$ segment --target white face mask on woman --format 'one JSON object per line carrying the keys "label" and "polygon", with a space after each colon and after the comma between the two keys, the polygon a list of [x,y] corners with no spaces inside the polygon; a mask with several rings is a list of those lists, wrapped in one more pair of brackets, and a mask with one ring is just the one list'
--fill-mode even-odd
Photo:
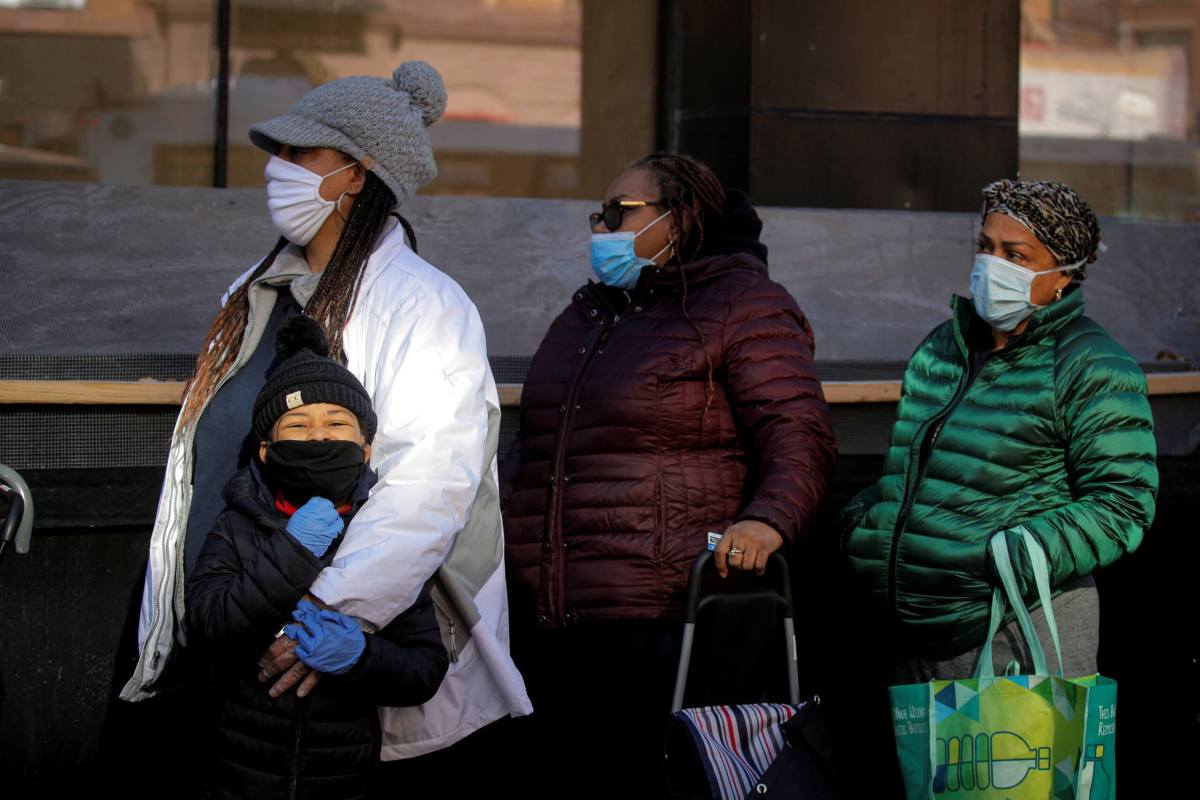
{"label": "white face mask on woman", "polygon": [[1043,307],[1032,302],[1031,291],[1033,281],[1040,275],[1071,271],[1082,265],[1085,261],[1039,272],[1030,270],[998,257],[980,253],[975,256],[971,277],[971,293],[976,311],[992,328],[1002,331],[1011,331],[1035,311]]}
{"label": "white face mask on woman", "polygon": [[325,179],[355,165],[355,161],[322,176],[276,156],[271,156],[265,171],[267,182],[268,208],[274,225],[285,238],[296,245],[305,246],[311,241],[334,210],[337,202],[324,199],[320,194],[320,186]]}

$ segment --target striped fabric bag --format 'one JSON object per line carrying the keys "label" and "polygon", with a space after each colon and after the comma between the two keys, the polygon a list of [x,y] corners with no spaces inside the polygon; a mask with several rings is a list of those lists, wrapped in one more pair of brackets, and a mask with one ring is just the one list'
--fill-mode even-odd
{"label": "striped fabric bag", "polygon": [[[803,703],[800,699],[790,575],[786,562],[778,552],[771,555],[768,572],[777,582],[775,587],[735,593],[704,593],[704,572],[712,563],[712,553],[704,552],[696,559],[690,575],[680,655],[664,746],[664,772],[670,800],[742,800],[764,796],[829,800],[836,798],[828,773],[827,728],[818,696]],[[710,628],[709,632],[724,660],[698,659],[697,683],[708,683],[690,696],[694,706],[684,708],[700,609],[713,607],[729,609],[732,622],[744,631],[749,620],[776,619],[758,644],[733,639]],[[765,702],[772,693],[767,666],[775,626],[782,629],[778,650],[784,661],[789,703]],[[762,673],[761,686],[755,684],[754,673]]]}
{"label": "striped fabric bag", "polygon": [[674,714],[672,724],[676,741],[681,738],[680,731],[686,732],[707,781],[710,797],[716,800],[741,800],[751,794],[764,774],[786,745],[781,726],[796,715],[805,705],[761,703],[757,704],[712,706],[679,710]]}

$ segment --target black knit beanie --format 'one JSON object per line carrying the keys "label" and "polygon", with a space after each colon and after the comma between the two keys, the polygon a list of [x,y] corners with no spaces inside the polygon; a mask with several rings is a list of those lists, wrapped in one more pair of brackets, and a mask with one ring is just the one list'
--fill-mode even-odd
{"label": "black knit beanie", "polygon": [[253,431],[260,440],[268,440],[274,424],[286,412],[303,404],[326,403],[344,407],[356,415],[364,437],[368,443],[372,442],[377,426],[377,419],[369,396],[360,381],[344,366],[328,356],[329,349],[323,329],[314,319],[302,315],[290,318],[282,325],[276,338],[277,366],[268,374],[265,384],[256,399],[253,412]]}

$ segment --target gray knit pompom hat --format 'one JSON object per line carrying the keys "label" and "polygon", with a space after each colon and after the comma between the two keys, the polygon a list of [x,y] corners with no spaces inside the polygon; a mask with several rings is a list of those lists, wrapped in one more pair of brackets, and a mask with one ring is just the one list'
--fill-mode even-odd
{"label": "gray knit pompom hat", "polygon": [[398,205],[436,177],[437,170],[426,128],[440,118],[445,108],[446,92],[442,76],[425,61],[408,61],[397,67],[390,80],[366,76],[348,77],[329,82],[310,91],[287,114],[251,126],[249,135],[253,144],[275,156],[283,144],[295,147],[328,147],[344,152],[380,177],[395,196]]}

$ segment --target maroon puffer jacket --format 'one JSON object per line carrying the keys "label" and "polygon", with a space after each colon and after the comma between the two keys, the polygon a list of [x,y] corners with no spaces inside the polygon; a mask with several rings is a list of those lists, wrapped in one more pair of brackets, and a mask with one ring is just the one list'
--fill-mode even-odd
{"label": "maroon puffer jacket", "polygon": [[[680,614],[690,565],[706,545],[706,531],[722,531],[736,520],[753,519],[770,524],[789,541],[804,533],[823,497],[836,454],[829,410],[813,368],[813,334],[791,294],[768,278],[765,265],[751,254],[717,255],[685,265],[686,312],[679,266],[646,269],[632,295],[593,282],[577,291],[570,306],[552,323],[532,362],[522,393],[520,439],[507,458],[504,483],[506,550],[515,609],[535,605],[539,624],[555,626],[583,619],[653,618]],[[713,371],[712,389],[708,383],[708,367],[698,331],[703,333]]]}

